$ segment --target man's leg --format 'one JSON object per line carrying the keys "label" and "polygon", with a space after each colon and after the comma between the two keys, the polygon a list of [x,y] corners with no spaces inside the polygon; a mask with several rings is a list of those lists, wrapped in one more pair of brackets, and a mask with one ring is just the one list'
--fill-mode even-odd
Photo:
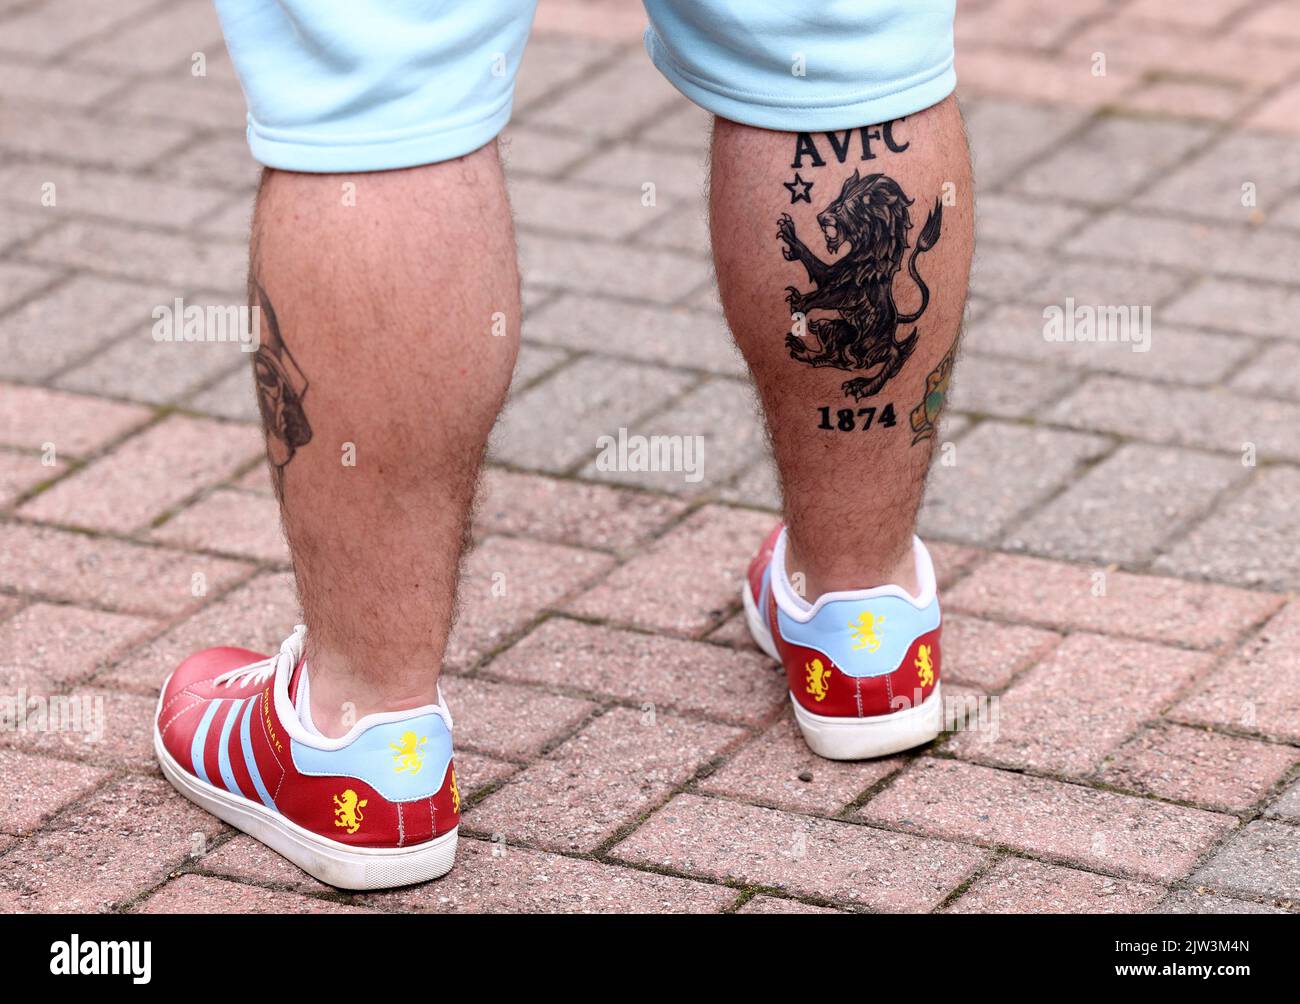
{"label": "man's leg", "polygon": [[710,215],[719,287],[728,322],[756,380],[779,468],[788,526],[787,570],[804,574],[806,596],[894,583],[916,590],[911,538],[935,436],[934,421],[959,331],[973,242],[972,192],[967,145],[955,99],[951,98],[897,122],[825,133],[777,133],[718,119],[713,137]]}
{"label": "man's leg", "polygon": [[715,114],[709,216],[722,307],[757,384],[782,481],[786,526],[773,531],[751,562],[742,593],[747,624],[758,646],[784,664],[796,719],[812,750],[833,760],[881,756],[932,741],[941,730],[940,611],[932,561],[912,532],[950,371],[966,292],[974,223],[967,148],[953,93],[952,0],[881,0],[873,4],[825,3],[812,14],[738,0],[644,0],[652,22],[646,45],[657,66],[682,92]]}
{"label": "man's leg", "polygon": [[313,723],[327,735],[343,735],[354,716],[432,705],[454,604],[457,568],[466,532],[479,463],[510,380],[518,343],[519,301],[513,234],[495,142],[459,159],[413,169],[352,175],[313,175],[267,170],[257,202],[250,280],[253,301],[263,307],[263,344],[254,361],[271,459],[307,626],[307,660]]}
{"label": "man's leg", "polygon": [[267,845],[321,881],[352,890],[403,885],[442,876],[454,862],[461,805],[453,752],[451,712],[439,701],[437,682],[454,606],[457,573],[481,456],[512,374],[520,317],[514,241],[495,140],[509,118],[513,78],[532,19],[532,3],[320,3],[316,0],[216,0],[230,54],[248,101],[250,151],[268,169],[258,195],[251,248],[250,295],[262,321],[253,366],[266,443],[308,628],[293,631],[272,657],[221,644],[185,658],[162,687],[155,724],[155,747],[163,773],[183,795]]}
{"label": "man's leg", "polygon": [[912,532],[956,349],[972,249],[973,213],[966,142],[955,100],[950,97],[903,120],[820,133],[768,132],[719,119],[714,130],[710,214],[719,286],[727,319],[755,377],[783,487],[786,529],[772,535],[751,564],[743,596],[748,624],[759,646],[784,664],[799,726],[813,751],[832,760],[884,756],[934,740],[942,728],[940,612],[932,561]]}
{"label": "man's leg", "polygon": [[226,645],[201,651],[184,660],[163,686],[155,726],[155,748],[164,774],[185,796],[272,848],[321,881],[352,890],[404,885],[441,876],[454,862],[461,803],[453,756],[450,713],[438,698],[437,681],[452,614],[457,571],[480,459],[510,378],[518,338],[518,293],[513,238],[494,142],[465,156],[418,167],[349,175],[267,171],[257,200],[251,257],[250,294],[261,311],[260,342],[252,362],[272,473],[281,506],[308,630],[295,630],[270,659]]}

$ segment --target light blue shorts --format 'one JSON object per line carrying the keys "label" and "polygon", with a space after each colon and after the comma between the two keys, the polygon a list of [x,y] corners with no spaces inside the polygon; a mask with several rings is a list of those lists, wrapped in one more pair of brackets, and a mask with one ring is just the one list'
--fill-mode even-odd
{"label": "light blue shorts", "polygon": [[[509,121],[515,76],[532,23],[536,0],[215,0],[225,37],[249,105],[248,138],[254,157],[267,166],[302,172],[352,172],[393,169],[443,161],[469,153],[493,139]],[[687,97],[713,114],[741,123],[780,131],[825,131],[878,123],[919,111],[942,100],[954,89],[952,22],[955,0],[643,0],[650,22],[644,42],[657,68]]]}

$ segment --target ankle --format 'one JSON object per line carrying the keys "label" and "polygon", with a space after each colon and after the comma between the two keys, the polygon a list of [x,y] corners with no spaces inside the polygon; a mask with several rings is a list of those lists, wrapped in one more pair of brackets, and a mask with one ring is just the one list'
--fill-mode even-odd
{"label": "ankle", "polygon": [[405,711],[437,703],[436,684],[426,690],[381,689],[359,683],[328,678],[318,683],[313,666],[309,698],[312,723],[321,734],[330,738],[337,738],[346,734],[356,722],[369,715],[388,712]]}
{"label": "ankle", "polygon": [[378,676],[358,671],[348,662],[327,651],[308,656],[306,668],[309,682],[308,699],[312,723],[323,736],[336,738],[346,734],[355,722],[371,714],[410,710],[438,702],[437,674],[421,669],[414,674],[409,668],[399,676],[387,674]]}
{"label": "ankle", "polygon": [[896,585],[913,595],[918,594],[920,587],[910,535],[900,553],[880,556],[866,562],[856,559],[848,562],[838,555],[819,562],[806,560],[796,552],[793,543],[787,534],[785,561],[787,575],[796,592],[811,603],[821,596],[830,592],[863,590],[885,585]]}

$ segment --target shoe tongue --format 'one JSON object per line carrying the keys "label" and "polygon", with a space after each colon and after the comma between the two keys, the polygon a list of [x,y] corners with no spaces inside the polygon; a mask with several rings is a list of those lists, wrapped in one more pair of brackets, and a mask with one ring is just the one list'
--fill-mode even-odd
{"label": "shoe tongue", "polygon": [[288,685],[288,694],[291,702],[297,708],[300,689],[306,691],[306,680],[305,657],[298,664],[291,673]]}
{"label": "shoe tongue", "polygon": [[310,683],[305,659],[294,669],[289,682],[289,692],[290,700],[296,710],[300,722],[307,732],[316,736],[322,735],[315,725],[312,717],[310,703]]}

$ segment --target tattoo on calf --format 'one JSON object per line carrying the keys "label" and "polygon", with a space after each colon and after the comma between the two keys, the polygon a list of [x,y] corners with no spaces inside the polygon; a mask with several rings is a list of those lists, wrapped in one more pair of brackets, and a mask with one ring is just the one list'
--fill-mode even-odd
{"label": "tattoo on calf", "polygon": [[[918,309],[904,315],[895,305],[893,285],[907,251],[913,201],[895,180],[882,172],[862,176],[857,167],[838,193],[816,216],[831,259],[823,262],[798,236],[795,220],[786,212],[778,219],[777,236],[785,259],[802,265],[813,288],[785,287],[795,328],[785,336],[792,359],[814,367],[829,367],[860,374],[840,384],[844,396],[860,402],[879,393],[902,368],[915,348],[918,336],[916,327],[900,340],[897,330],[920,319],[929,304],[930,290],[917,269],[918,258],[936,245],[942,230],[942,202],[936,198],[907,260],[907,272],[921,294]],[[835,164],[874,161],[880,154],[901,155],[913,144],[898,135],[899,120],[837,132],[796,134],[791,164],[794,179],[782,183],[789,195],[789,206],[805,201],[811,210],[818,169]],[[818,429],[845,432],[892,428],[897,424],[893,402],[864,407],[818,407]],[[952,351],[927,380],[927,395],[911,416],[915,444],[931,436],[946,391]]]}
{"label": "tattoo on calf", "polygon": [[955,346],[945,354],[932,372],[927,375],[925,393],[921,402],[911,411],[910,422],[913,433],[912,446],[936,435],[939,418],[948,396]]}
{"label": "tattoo on calf", "polygon": [[792,182],[783,183],[783,187],[789,190],[791,197],[790,201],[791,205],[803,201],[811,204],[811,190],[814,182],[804,180],[797,171]]}
{"label": "tattoo on calf", "polygon": [[[905,152],[911,145],[909,141],[900,141],[894,134],[895,126],[905,118],[887,122],[879,126],[868,126],[836,132],[828,132],[821,134],[831,154],[839,164],[843,164],[848,160],[855,137],[858,142],[861,161],[876,160],[877,153],[873,146],[873,141],[882,140],[889,152],[897,154]],[[822,155],[816,137],[810,133],[798,133],[791,167],[796,169],[804,166],[805,157],[811,166],[818,167],[824,166],[826,162]]]}
{"label": "tattoo on calf", "polygon": [[285,344],[271,300],[261,285],[253,282],[263,321],[263,338],[254,356],[253,363],[259,409],[266,434],[267,450],[277,493],[282,496],[284,469],[299,448],[310,442],[312,431],[306,417],[303,403],[308,387],[308,381]]}
{"label": "tattoo on calf", "polygon": [[893,428],[897,422],[893,403],[888,403],[881,410],[875,407],[847,408],[837,409],[834,413],[836,422],[831,421],[832,408],[828,406],[819,407],[818,411],[820,418],[818,428],[825,430],[836,430],[846,432],[852,432],[859,428],[864,432],[869,432],[874,424],[878,427]]}
{"label": "tattoo on calf", "polygon": [[805,338],[791,331],[785,338],[792,358],[807,365],[864,373],[841,384],[844,395],[859,401],[878,393],[910,357],[918,337],[915,327],[902,341],[895,338],[898,327],[917,321],[927,309],[931,293],[917,269],[917,258],[934,247],[942,228],[942,204],[937,198],[908,258],[908,273],[921,292],[920,306],[913,312],[902,314],[894,303],[893,282],[901,268],[911,222],[909,208],[913,203],[894,179],[879,173],[862,177],[855,168],[836,198],[817,215],[828,253],[833,257],[847,243],[850,250],[828,262],[820,260],[797,235],[795,222],[787,213],[780,216],[777,233],[785,260],[802,264],[815,289],[804,291],[788,285],[786,299],[793,317],[823,310],[836,315],[804,321]]}

